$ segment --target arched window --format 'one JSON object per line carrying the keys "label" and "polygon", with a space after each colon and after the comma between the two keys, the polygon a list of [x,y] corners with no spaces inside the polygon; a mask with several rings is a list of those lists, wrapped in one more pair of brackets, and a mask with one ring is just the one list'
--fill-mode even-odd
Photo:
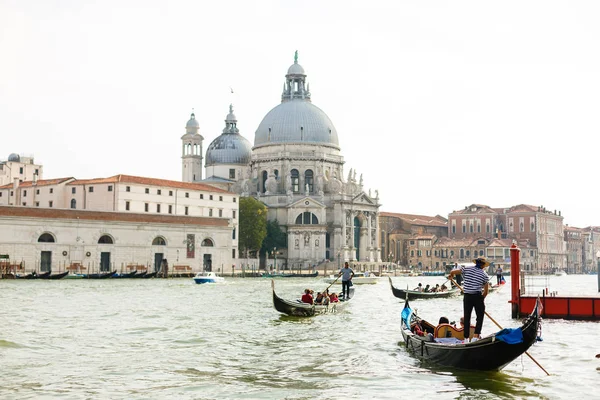
{"label": "arched window", "polygon": [[262,193],[265,193],[266,189],[266,181],[268,177],[268,175],[267,171],[263,171],[262,174]]}
{"label": "arched window", "polygon": [[294,193],[298,193],[299,191],[299,173],[297,169],[293,169],[290,171],[291,179],[292,190]]}
{"label": "arched window", "polygon": [[38,242],[45,243],[55,243],[55,239],[53,235],[49,233],[44,233],[38,237]]}
{"label": "arched window", "polygon": [[201,244],[202,247],[213,247],[214,245],[212,240],[210,239],[204,239]]}
{"label": "arched window", "polygon": [[104,235],[100,237],[98,241],[98,244],[113,244],[114,242],[112,237],[108,235]]}
{"label": "arched window", "polygon": [[166,246],[166,240],[162,237],[158,236],[152,241],[152,245],[155,246]]}
{"label": "arched window", "polygon": [[308,185],[308,192],[311,193],[313,192],[313,171],[309,169],[305,171],[305,185]]}
{"label": "arched window", "polygon": [[318,219],[316,215],[310,212],[305,212],[300,214],[299,214],[296,219],[296,224],[307,224],[305,225],[312,224],[319,224]]}
{"label": "arched window", "polygon": [[76,209],[76,199],[72,199],[70,203],[71,210],[72,209]]}

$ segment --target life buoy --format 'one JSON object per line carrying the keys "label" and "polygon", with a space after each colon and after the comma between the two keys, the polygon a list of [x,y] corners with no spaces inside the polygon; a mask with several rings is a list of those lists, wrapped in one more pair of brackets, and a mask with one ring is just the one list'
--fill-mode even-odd
{"label": "life buoy", "polygon": [[91,252],[87,251],[89,252],[86,252],[86,256],[89,257],[91,256]]}
{"label": "life buoy", "polygon": [[67,254],[67,251],[63,251],[62,254],[63,256],[67,256],[68,252]]}

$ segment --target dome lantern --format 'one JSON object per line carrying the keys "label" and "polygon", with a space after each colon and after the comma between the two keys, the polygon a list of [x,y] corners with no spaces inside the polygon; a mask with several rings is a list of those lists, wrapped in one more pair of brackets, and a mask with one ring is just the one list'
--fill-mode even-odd
{"label": "dome lantern", "polygon": [[296,50],[294,58],[294,63],[288,69],[282,95],[282,102],[295,99],[301,99],[310,101],[310,93],[305,85],[306,83],[306,74],[304,69],[298,62],[298,51]]}

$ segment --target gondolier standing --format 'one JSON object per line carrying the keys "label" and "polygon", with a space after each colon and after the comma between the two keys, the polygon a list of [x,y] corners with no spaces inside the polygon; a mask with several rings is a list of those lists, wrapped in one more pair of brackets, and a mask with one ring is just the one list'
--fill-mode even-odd
{"label": "gondolier standing", "polygon": [[485,305],[484,300],[488,293],[488,288],[489,276],[482,270],[490,264],[483,256],[473,260],[474,266],[462,266],[458,269],[453,269],[448,277],[450,280],[455,275],[461,274],[464,278],[463,283],[464,298],[463,296],[464,318],[465,323],[464,330],[464,337],[466,341],[470,336],[470,328],[471,314],[474,307],[476,314],[476,325],[473,337],[479,339],[481,333],[485,311]]}
{"label": "gondolier standing", "polygon": [[354,275],[353,269],[349,268],[349,263],[345,261],[345,266],[341,269],[339,274],[342,278],[342,297],[346,299],[350,299],[350,284],[351,280]]}

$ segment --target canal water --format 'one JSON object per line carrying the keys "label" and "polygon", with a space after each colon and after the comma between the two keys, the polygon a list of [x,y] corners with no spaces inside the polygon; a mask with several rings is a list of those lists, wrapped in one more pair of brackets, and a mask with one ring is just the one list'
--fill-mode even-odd
{"label": "canal water", "polygon": [[[0,398],[5,399],[101,399],[386,399],[413,398],[466,399],[529,398],[566,399],[597,396],[600,360],[594,357],[600,352],[600,324],[593,322],[543,321],[542,340],[530,349],[530,354],[552,374],[549,378],[526,356],[517,359],[500,372],[479,373],[432,367],[413,358],[402,346],[399,319],[403,303],[393,296],[386,278],[373,285],[357,285],[354,299],[341,313],[304,319],[281,316],[272,306],[270,278],[228,278],[224,284],[196,285],[191,279],[113,280],[0,281]],[[443,314],[453,321],[460,318],[462,308],[461,297],[442,300],[414,300],[412,305],[421,317],[436,321]],[[551,289],[562,293],[597,294],[597,277],[578,275],[550,278]],[[519,322],[510,319],[510,280],[507,286],[487,297],[487,310],[502,326],[515,327]],[[282,297],[294,298],[308,287],[318,291],[328,286],[322,278],[281,278],[275,280],[276,290]],[[443,283],[443,277],[394,277],[396,287]],[[497,331],[490,319],[485,319],[483,334]]]}

